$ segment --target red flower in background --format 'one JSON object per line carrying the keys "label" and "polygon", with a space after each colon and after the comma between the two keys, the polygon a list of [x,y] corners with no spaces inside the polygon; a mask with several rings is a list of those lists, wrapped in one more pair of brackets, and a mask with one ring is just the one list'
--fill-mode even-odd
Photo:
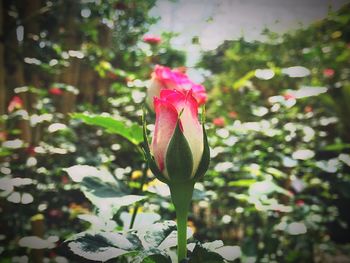
{"label": "red flower in background", "polygon": [[149,34],[150,35],[146,35],[143,37],[143,41],[150,44],[159,44],[161,42],[161,38],[157,36]]}
{"label": "red flower in background", "polygon": [[14,111],[15,110],[23,108],[23,103],[22,99],[18,96],[14,96],[11,100],[8,106],[8,112],[10,113]]}
{"label": "red flower in background", "polygon": [[62,89],[55,87],[53,87],[49,89],[49,92],[50,94],[58,96],[63,94],[63,93]]}
{"label": "red flower in background", "polygon": [[224,127],[225,125],[225,119],[222,117],[217,117],[219,118],[214,118],[213,121],[212,121],[215,126],[220,127]]}
{"label": "red flower in background", "polygon": [[334,76],[335,72],[335,70],[330,68],[325,69],[323,71],[323,75],[328,78],[330,78]]}

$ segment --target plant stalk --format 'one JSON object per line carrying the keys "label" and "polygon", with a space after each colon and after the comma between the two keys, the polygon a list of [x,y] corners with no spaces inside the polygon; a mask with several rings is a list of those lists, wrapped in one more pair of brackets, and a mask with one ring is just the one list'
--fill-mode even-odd
{"label": "plant stalk", "polygon": [[187,225],[188,213],[192,197],[194,186],[194,182],[188,182],[184,183],[173,184],[169,185],[171,193],[171,197],[175,207],[176,212],[177,224],[177,231],[178,247],[177,245],[178,262],[180,262],[187,257]]}

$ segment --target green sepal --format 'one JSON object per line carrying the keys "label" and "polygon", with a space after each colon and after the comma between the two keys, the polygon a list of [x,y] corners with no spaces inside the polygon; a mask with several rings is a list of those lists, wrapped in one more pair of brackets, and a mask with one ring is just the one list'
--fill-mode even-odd
{"label": "green sepal", "polygon": [[174,183],[183,182],[191,180],[191,178],[193,167],[193,158],[191,150],[186,138],[180,128],[180,120],[178,120],[174,133],[170,141],[167,151],[165,160],[166,166],[167,171],[171,182]]}
{"label": "green sepal", "polygon": [[150,151],[149,145],[147,137],[146,125],[145,116],[145,112],[144,110],[142,119],[143,129],[143,141],[144,139],[142,146],[144,151],[145,157],[149,167],[152,172],[156,177],[158,179],[163,182],[168,184],[169,182],[167,178],[163,175],[155,161]]}
{"label": "green sepal", "polygon": [[204,144],[202,157],[197,170],[194,177],[192,178],[196,181],[200,180],[201,178],[205,173],[208,169],[210,161],[210,151],[207,137],[206,132],[204,126],[204,124],[202,124],[203,134],[203,142]]}

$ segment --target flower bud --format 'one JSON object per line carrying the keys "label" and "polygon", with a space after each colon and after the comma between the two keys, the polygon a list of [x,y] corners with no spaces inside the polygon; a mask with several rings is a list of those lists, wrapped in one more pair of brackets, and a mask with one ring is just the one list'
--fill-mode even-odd
{"label": "flower bud", "polygon": [[198,104],[190,91],[186,94],[173,90],[162,90],[160,94],[160,98],[154,97],[154,105],[156,117],[155,129],[150,151],[149,151],[148,159],[152,172],[161,180],[167,183],[185,182],[186,181],[197,180],[204,174],[208,167],[209,163],[209,149],[204,128],[200,123],[198,119]]}

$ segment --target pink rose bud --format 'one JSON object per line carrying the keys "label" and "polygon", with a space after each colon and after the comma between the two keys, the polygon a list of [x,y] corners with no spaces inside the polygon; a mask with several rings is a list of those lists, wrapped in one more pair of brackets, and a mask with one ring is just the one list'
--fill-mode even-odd
{"label": "pink rose bud", "polygon": [[175,69],[171,70],[170,68],[160,65],[156,65],[152,75],[151,81],[148,87],[147,92],[147,101],[150,107],[153,109],[153,97],[159,97],[161,90],[165,89],[176,90],[181,92],[184,94],[188,93],[188,91],[192,90],[192,95],[196,100],[199,105],[203,105],[207,100],[207,95],[204,86],[197,84],[193,83],[188,77],[181,69]]}
{"label": "pink rose bud", "polygon": [[146,35],[143,37],[143,41],[150,44],[159,44],[161,42],[161,38],[157,36],[153,35]]}
{"label": "pink rose bud", "polygon": [[162,90],[160,93],[160,98],[154,97],[154,106],[156,115],[155,130],[148,158],[151,170],[159,179],[167,183],[174,182],[181,182],[197,180],[204,174],[208,167],[209,163],[209,149],[204,129],[198,119],[198,104],[190,91],[185,94],[176,90]]}

